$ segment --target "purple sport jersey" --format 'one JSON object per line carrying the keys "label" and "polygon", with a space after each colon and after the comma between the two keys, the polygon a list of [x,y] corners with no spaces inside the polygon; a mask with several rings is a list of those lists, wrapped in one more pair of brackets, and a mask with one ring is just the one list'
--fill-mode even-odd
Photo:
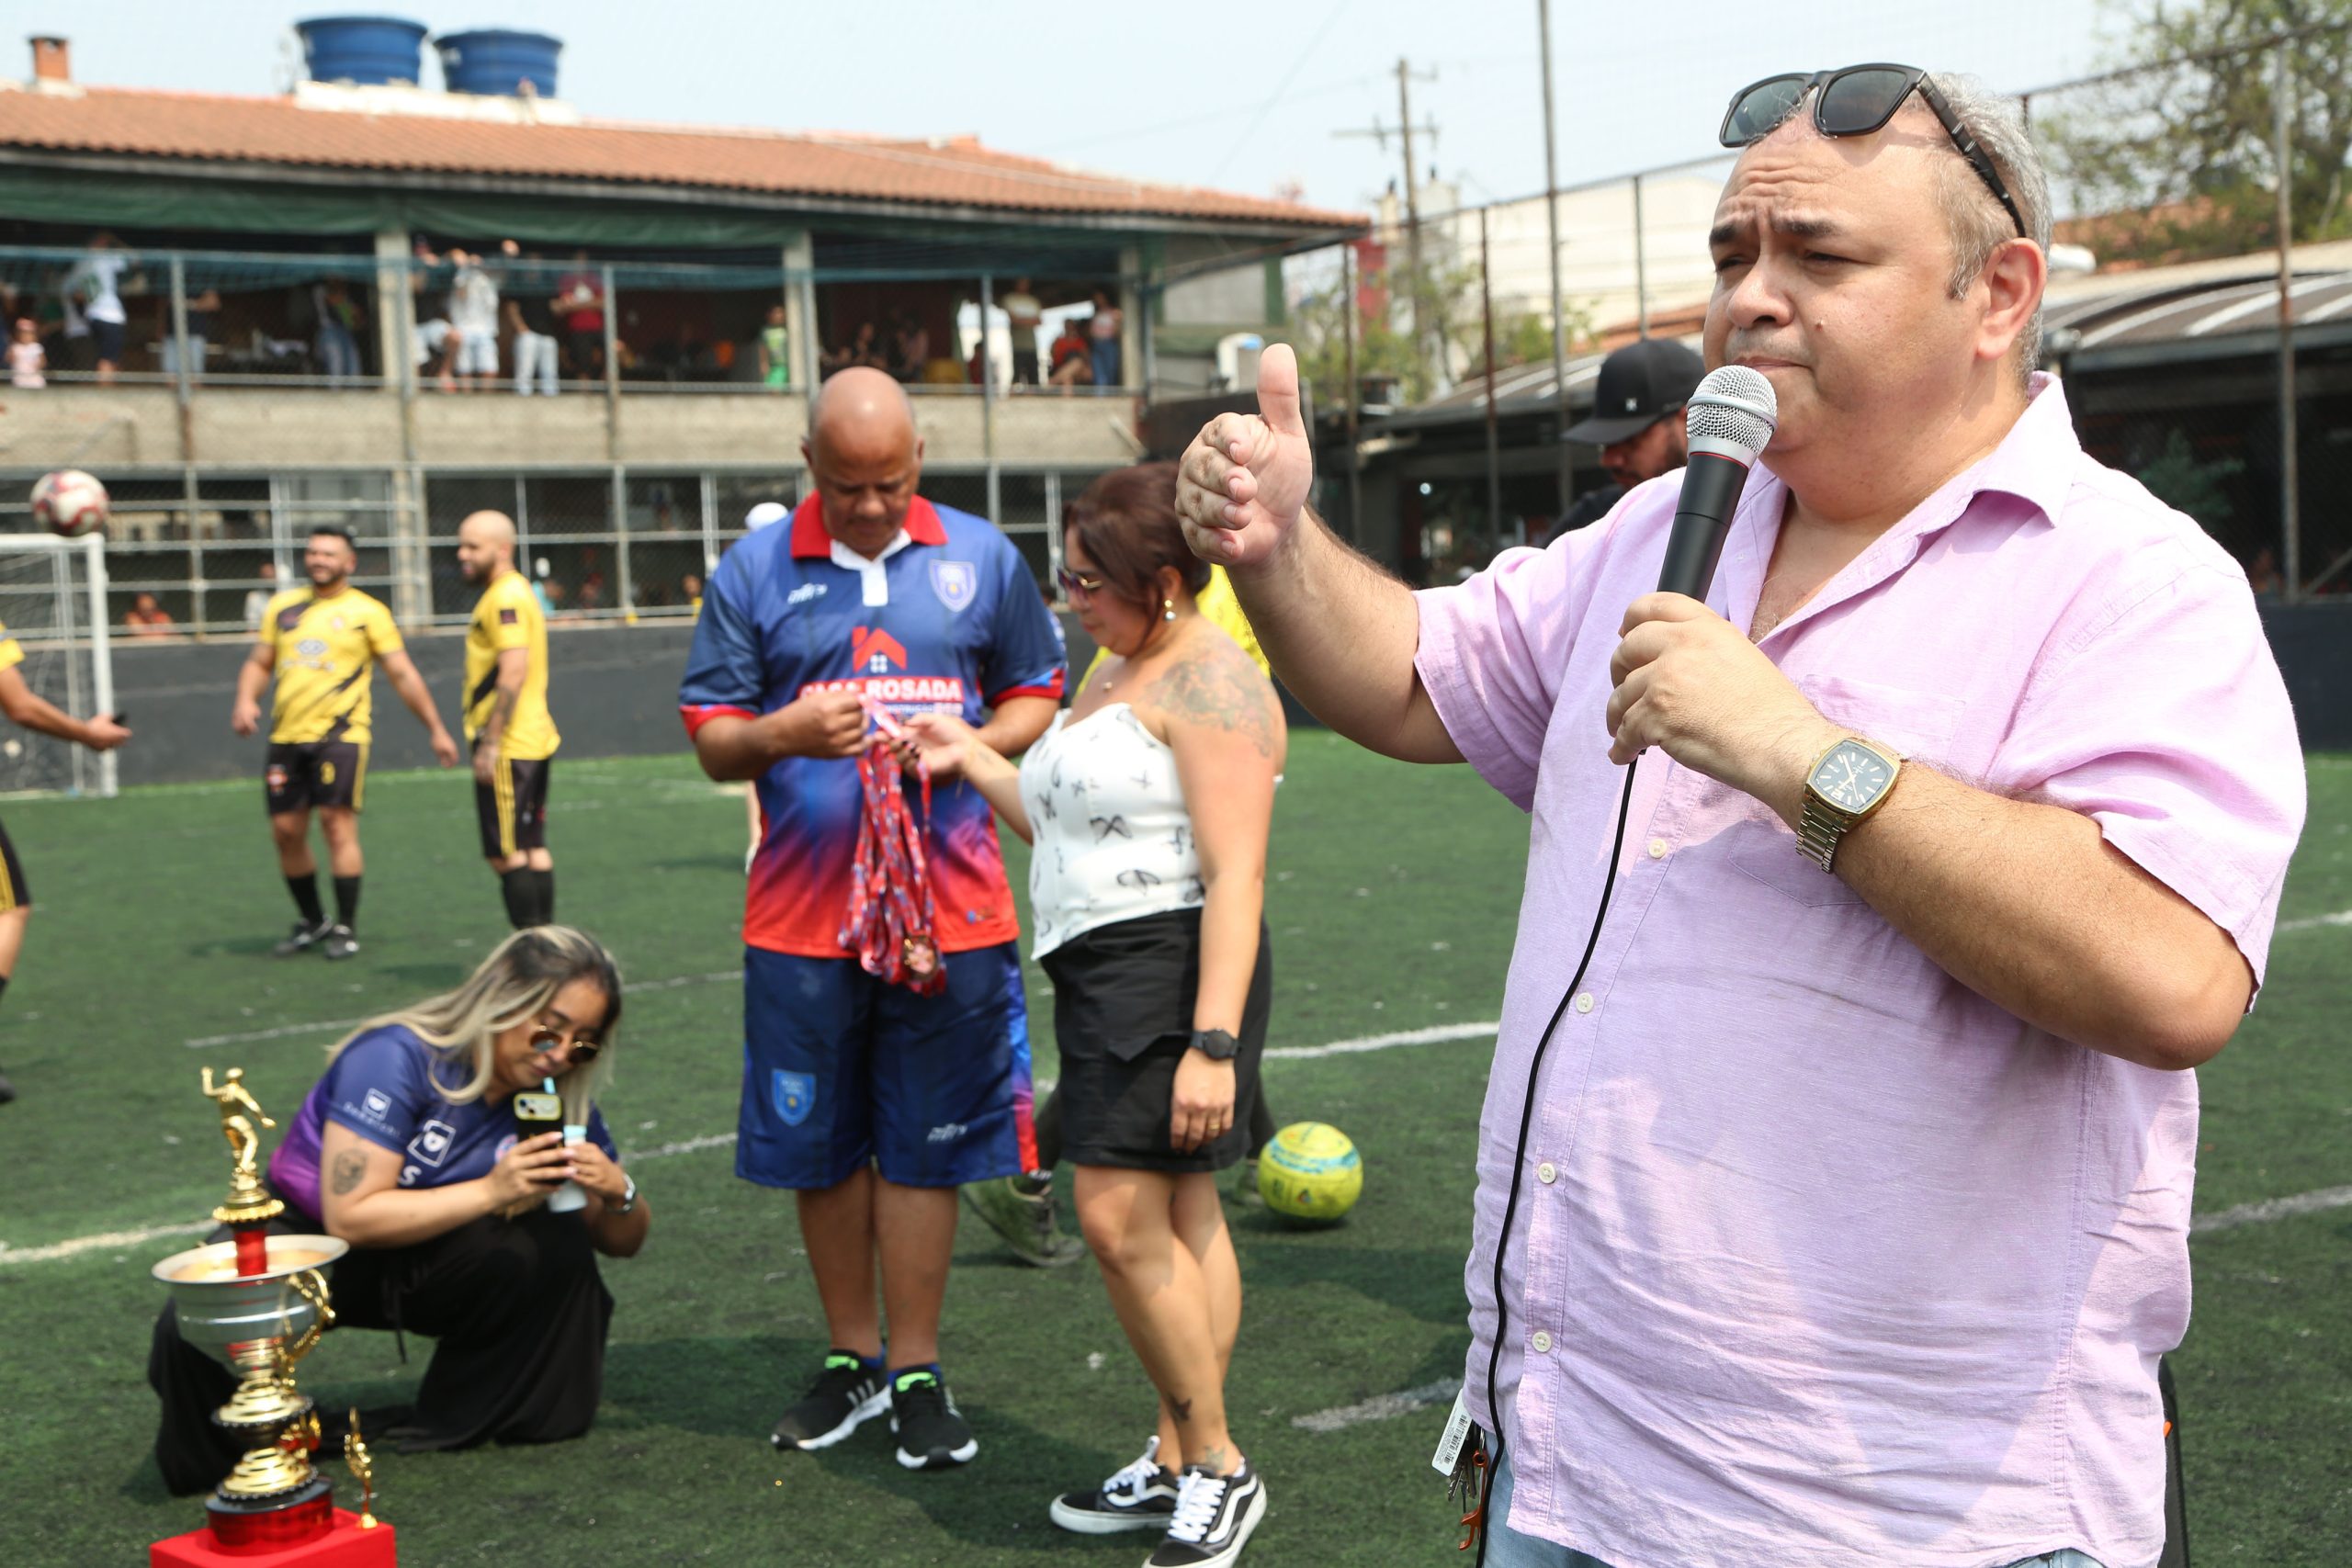
{"label": "purple sport jersey", "polygon": [[[364,1139],[404,1156],[398,1186],[422,1190],[464,1182],[487,1175],[516,1141],[517,1128],[509,1102],[450,1104],[442,1087],[458,1088],[471,1076],[469,1063],[449,1064],[405,1025],[389,1025],[364,1032],[344,1048],[309,1094],[269,1164],[269,1183],[280,1196],[318,1216],[323,1130],[330,1119]],[[587,1136],[611,1156],[617,1152],[599,1111],[591,1110]]]}
{"label": "purple sport jersey", "polygon": [[[680,695],[689,734],[719,715],[759,717],[819,689],[860,689],[900,716],[944,711],[978,725],[987,710],[1016,696],[1060,697],[1067,662],[1061,635],[1015,547],[987,520],[915,498],[898,538],[878,560],[866,561],[830,537],[815,495],[801,503],[788,528],[771,528],[737,542],[709,581]],[[807,957],[848,957],[839,939],[849,895],[862,803],[853,760],[792,757],[777,762],[757,782],[764,833],[750,875],[743,940],[752,947]],[[978,791],[961,780],[934,785],[926,842],[939,921],[938,948],[948,953],[1015,941],[1019,930],[989,806]]]}

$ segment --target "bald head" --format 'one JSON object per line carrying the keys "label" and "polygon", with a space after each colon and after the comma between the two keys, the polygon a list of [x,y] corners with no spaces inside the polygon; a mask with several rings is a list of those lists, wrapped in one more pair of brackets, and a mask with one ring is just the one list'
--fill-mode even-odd
{"label": "bald head", "polygon": [[500,512],[485,510],[469,514],[458,525],[457,555],[462,570],[469,581],[485,585],[513,569],[517,533],[511,518]]}
{"label": "bald head", "polygon": [[823,382],[810,403],[808,434],[801,446],[831,536],[870,558],[887,547],[902,525],[920,479],[923,445],[915,428],[913,405],[902,385],[871,367],[843,369]]}

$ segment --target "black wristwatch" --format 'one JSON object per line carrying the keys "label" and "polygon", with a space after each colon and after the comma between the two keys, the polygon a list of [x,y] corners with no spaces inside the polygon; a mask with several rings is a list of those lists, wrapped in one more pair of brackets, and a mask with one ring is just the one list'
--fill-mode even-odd
{"label": "black wristwatch", "polygon": [[1229,1061],[1235,1059],[1240,1043],[1231,1032],[1219,1029],[1194,1031],[1192,1034],[1190,1043],[1192,1049],[1199,1051],[1212,1060]]}

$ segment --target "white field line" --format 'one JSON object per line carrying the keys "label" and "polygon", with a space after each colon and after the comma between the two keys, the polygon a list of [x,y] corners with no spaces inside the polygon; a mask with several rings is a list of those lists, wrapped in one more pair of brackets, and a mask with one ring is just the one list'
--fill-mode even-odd
{"label": "white field line", "polygon": [[2288,1217],[2352,1206],[2352,1186],[2342,1186],[2246,1203],[2209,1214],[2192,1217],[2191,1234],[2201,1234],[2267,1223]]}
{"label": "white field line", "polygon": [[[187,1049],[203,1049],[282,1038],[319,1035],[347,1030],[368,1021],[365,1017],[276,1026],[268,1029],[188,1039],[182,1043]],[[740,969],[624,984],[624,994],[636,994],[741,980]]]}
{"label": "white field line", "polygon": [[2279,934],[2332,927],[2352,927],[2352,910],[2346,910],[2279,922],[2276,929]]}
{"label": "white field line", "polygon": [[1393,1418],[1428,1406],[1451,1401],[1461,1388],[1460,1379],[1446,1379],[1405,1391],[1379,1395],[1357,1404],[1328,1409],[1294,1417],[1290,1423],[1294,1427],[1319,1433],[1330,1433],[1366,1422]]}
{"label": "white field line", "polygon": [[1499,1020],[1428,1027],[1309,1046],[1266,1048],[1262,1054],[1265,1059],[1313,1059],[1378,1051],[1394,1048],[1495,1036],[1499,1027]]}

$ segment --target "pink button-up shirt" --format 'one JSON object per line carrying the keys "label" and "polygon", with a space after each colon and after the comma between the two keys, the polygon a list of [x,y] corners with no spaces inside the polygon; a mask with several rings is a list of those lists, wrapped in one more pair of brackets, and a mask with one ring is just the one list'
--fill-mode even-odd
{"label": "pink button-up shirt", "polygon": [[[2162,1543],[2163,1431],[2154,1366],[2187,1325],[2198,1082],[2056,1040],[1965,988],[1798,848],[1767,807],[1651,751],[1640,764],[1614,896],[1593,960],[1545,1057],[1502,1282],[1510,1311],[1498,1382],[1514,1480],[1511,1526],[1627,1568],[1987,1568],[2070,1546],[2113,1568],[2153,1564]],[[2037,377],[2032,402],[1999,446],[1877,540],[1759,645],[1826,717],[1960,781],[2089,815],[2112,844],[2229,931],[2259,977],[2304,803],[2302,763],[2287,697],[2241,569],[2193,523],[2081,452],[2059,386]],[[1530,863],[1478,1152],[1466,1386],[1479,1420],[1496,1320],[1490,1278],[1532,1050],[1586,944],[1624,775],[1606,759],[1610,660],[1623,607],[1655,587],[1680,480],[1672,474],[1634,491],[1606,520],[1541,550],[1510,550],[1471,582],[1419,594],[1419,671],[1452,738],[1486,780],[1533,817]],[[1737,626],[1751,623],[1787,494],[1760,465],[1738,510],[1708,603]]]}

